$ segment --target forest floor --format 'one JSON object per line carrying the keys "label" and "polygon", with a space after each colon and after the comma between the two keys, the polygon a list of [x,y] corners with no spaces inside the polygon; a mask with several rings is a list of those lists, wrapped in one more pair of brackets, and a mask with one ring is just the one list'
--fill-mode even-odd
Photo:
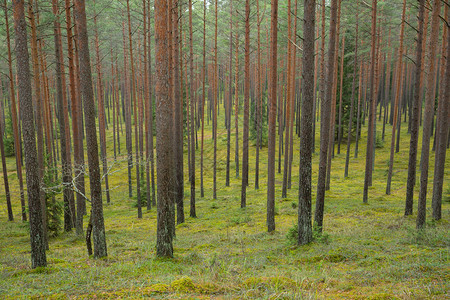
{"label": "forest floor", "polygon": [[[281,198],[282,174],[276,174],[276,231],[269,234],[266,228],[266,189],[267,147],[261,151],[260,190],[254,190],[255,148],[250,146],[250,185],[247,191],[247,208],[240,209],[241,180],[235,178],[234,148],[234,133],[231,144],[231,186],[225,188],[226,134],[219,129],[217,178],[218,185],[217,200],[212,199],[212,140],[205,141],[205,198],[200,198],[200,150],[197,154],[196,194],[198,218],[189,218],[190,187],[187,178],[187,152],[185,152],[185,206],[186,222],[177,226],[173,259],[159,259],[155,257],[156,231],[156,209],[144,210],[142,219],[137,218],[136,199],[128,197],[125,162],[121,161],[115,167],[118,172],[110,175],[111,203],[104,205],[108,258],[96,260],[88,257],[83,236],[79,237],[72,231],[50,239],[50,249],[47,253],[48,267],[31,270],[29,234],[26,223],[20,222],[18,188],[13,158],[8,159],[14,206],[15,222],[8,222],[3,187],[0,196],[0,298],[78,298],[82,299],[103,298],[208,299],[440,299],[450,298],[450,158],[446,162],[446,181],[444,185],[443,218],[439,223],[431,221],[431,200],[434,153],[431,158],[428,197],[427,226],[423,232],[417,232],[415,226],[418,184],[414,201],[414,215],[404,217],[409,138],[402,123],[400,152],[396,154],[391,196],[385,195],[391,129],[388,125],[385,143],[378,141],[372,187],[370,188],[368,205],[362,203],[365,160],[366,131],[363,132],[358,158],[354,158],[354,142],[352,146],[349,177],[344,179],[345,143],[332,161],[331,190],[326,193],[324,225],[324,233],[309,245],[297,247],[291,233],[297,222],[299,142],[295,139],[292,187],[286,199]],[[317,180],[319,140],[317,134],[316,153],[313,158],[313,201],[315,197]],[[112,132],[108,137],[108,151],[112,154]]]}

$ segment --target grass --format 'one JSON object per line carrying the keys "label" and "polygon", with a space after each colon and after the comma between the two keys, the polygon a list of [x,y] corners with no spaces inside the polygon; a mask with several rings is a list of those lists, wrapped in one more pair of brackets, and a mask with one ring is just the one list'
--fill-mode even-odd
{"label": "grass", "polygon": [[[241,180],[235,178],[234,149],[234,133],[232,137],[231,187],[225,187],[226,138],[218,138],[218,199],[212,199],[212,140],[205,140],[205,198],[200,198],[200,179],[198,162],[196,178],[197,218],[188,218],[190,191],[187,179],[187,152],[185,152],[185,206],[186,222],[177,226],[173,259],[165,260],[155,258],[156,228],[156,210],[144,211],[143,218],[138,220],[134,198],[128,198],[125,163],[120,161],[114,167],[117,172],[110,176],[112,202],[104,205],[108,258],[96,260],[87,257],[83,238],[71,233],[64,233],[50,240],[47,268],[30,269],[29,236],[27,226],[20,221],[17,178],[11,179],[15,222],[7,222],[6,204],[1,206],[0,214],[0,298],[132,298],[149,297],[157,299],[323,299],[441,299],[449,297],[450,268],[449,201],[443,201],[443,220],[436,222],[428,221],[426,229],[420,232],[415,231],[415,216],[403,217],[406,184],[409,136],[402,132],[400,153],[396,154],[391,196],[384,195],[389,147],[377,148],[373,181],[367,206],[362,203],[366,134],[364,130],[358,159],[351,157],[349,178],[343,178],[345,152],[336,155],[332,162],[331,189],[326,195],[324,226],[324,235],[309,245],[298,247],[292,244],[288,237],[297,223],[298,181],[298,139],[295,140],[292,186],[286,199],[281,198],[282,174],[276,174],[276,232],[266,233],[266,192],[267,148],[262,149],[260,167],[260,190],[254,190],[254,147],[250,148],[250,186],[247,190],[247,208],[240,209]],[[317,182],[318,158],[318,153],[313,158],[313,194]],[[108,138],[108,149],[112,154],[112,140],[111,125]],[[14,159],[8,159],[8,168],[11,175],[14,169]],[[448,196],[448,183],[444,184],[444,198]],[[450,160],[446,161],[446,178],[449,174]],[[226,131],[219,129],[219,136],[226,136]],[[432,190],[432,178],[430,178],[428,196]],[[206,126],[207,136],[211,135],[210,126]],[[434,167],[434,157],[430,157],[430,166]],[[4,194],[0,194],[0,201],[4,203]],[[199,150],[196,154],[199,163],[200,154]]]}

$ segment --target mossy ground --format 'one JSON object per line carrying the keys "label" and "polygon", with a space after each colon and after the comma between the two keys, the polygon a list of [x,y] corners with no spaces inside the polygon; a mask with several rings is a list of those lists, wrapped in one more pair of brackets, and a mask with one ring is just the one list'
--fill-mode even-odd
{"label": "mossy ground", "polygon": [[[428,221],[426,229],[422,232],[415,231],[415,215],[405,218],[403,214],[406,185],[409,137],[406,132],[402,132],[400,153],[396,153],[391,196],[385,195],[390,135],[386,134],[385,147],[377,149],[373,181],[368,204],[362,204],[362,196],[365,162],[366,130],[361,140],[359,158],[353,158],[354,144],[352,150],[349,178],[344,178],[345,148],[332,160],[331,189],[326,195],[324,227],[323,237],[306,246],[298,247],[290,243],[286,236],[297,221],[299,141],[295,139],[292,187],[286,199],[281,198],[282,174],[276,174],[276,231],[269,234],[266,229],[266,189],[267,147],[261,151],[260,190],[254,190],[255,148],[250,148],[250,185],[247,191],[247,208],[240,209],[241,180],[235,178],[234,149],[234,134],[232,135],[231,186],[225,188],[226,131],[219,129],[218,148],[218,199],[212,199],[212,140],[205,140],[205,197],[200,199],[200,151],[197,151],[197,218],[189,218],[189,187],[187,179],[187,152],[185,152],[185,205],[186,223],[177,226],[173,259],[163,260],[155,257],[156,230],[156,210],[144,211],[143,219],[137,219],[136,200],[128,197],[125,163],[120,161],[113,167],[118,171],[110,176],[111,203],[104,206],[108,252],[108,258],[95,260],[87,256],[83,237],[78,237],[73,233],[64,233],[50,240],[47,268],[31,270],[29,236],[26,224],[20,221],[17,177],[14,171],[14,160],[9,158],[8,163],[16,222],[8,222],[4,195],[2,189],[0,216],[0,297],[13,298],[134,298],[147,297],[159,299],[257,299],[322,299],[441,299],[449,297],[450,268],[449,201],[443,202],[443,220],[436,222]],[[313,186],[314,194],[317,182],[318,154],[313,157]],[[112,124],[108,136],[108,151],[112,157]],[[449,182],[444,183],[444,197],[448,197]],[[431,174],[428,195],[431,195],[433,179]],[[446,178],[449,174],[450,162],[447,158]],[[211,137],[210,126],[206,126],[206,136]],[[434,165],[434,155],[430,162],[431,170]],[[431,213],[428,199],[428,220]],[[320,146],[317,134],[316,150]],[[122,156],[126,147],[122,144]]]}

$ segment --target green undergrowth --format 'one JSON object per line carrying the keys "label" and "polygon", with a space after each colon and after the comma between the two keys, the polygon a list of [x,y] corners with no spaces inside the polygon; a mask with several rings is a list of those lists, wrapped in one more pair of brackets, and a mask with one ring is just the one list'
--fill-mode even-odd
{"label": "green undergrowth", "polygon": [[[389,146],[377,147],[376,152],[373,186],[369,189],[369,204],[362,204],[362,196],[364,176],[366,131],[363,132],[358,159],[353,157],[354,144],[352,144],[349,177],[344,179],[345,152],[336,155],[332,162],[331,189],[326,194],[323,234],[315,234],[311,244],[300,247],[296,245],[296,229],[298,209],[298,139],[295,139],[292,187],[286,199],[281,198],[282,174],[276,174],[276,231],[266,233],[267,147],[261,150],[259,190],[254,189],[255,149],[250,147],[250,183],[247,189],[247,208],[240,208],[241,178],[235,178],[234,145],[234,133],[231,141],[230,187],[225,187],[226,130],[218,129],[218,150],[217,199],[212,199],[213,173],[213,141],[209,138],[205,140],[205,174],[204,178],[205,198],[200,198],[200,148],[197,152],[196,193],[197,218],[189,217],[190,188],[187,178],[187,151],[185,151],[185,223],[177,225],[173,259],[159,259],[155,257],[156,231],[156,211],[154,207],[149,211],[143,206],[143,219],[137,219],[135,188],[132,197],[128,196],[126,160],[121,152],[114,164],[112,157],[109,162],[115,172],[108,178],[111,189],[111,203],[104,205],[108,258],[95,260],[88,257],[83,238],[72,233],[63,233],[50,239],[50,249],[47,253],[48,267],[31,270],[29,232],[20,219],[17,178],[11,177],[15,222],[7,222],[6,207],[2,204],[0,215],[0,298],[64,299],[69,298],[90,299],[147,298],[160,299],[432,299],[446,299],[449,295],[450,283],[449,184],[444,182],[443,220],[436,222],[430,221],[431,208],[428,202],[427,225],[423,232],[415,229],[415,216],[403,217],[406,185],[409,136],[402,132],[400,152],[395,157],[391,196],[385,195],[386,171],[389,158]],[[319,156],[317,152],[313,157],[313,213]],[[108,151],[112,154],[112,140],[108,134]],[[14,175],[12,157],[8,162],[9,171]],[[446,161],[446,179],[449,174],[450,160]],[[435,160],[433,154],[430,161],[431,175]],[[428,195],[433,191],[430,177]],[[210,126],[206,130],[206,136],[211,137]],[[135,185],[135,168],[131,176]],[[4,204],[4,195],[0,193],[0,201]],[[417,202],[417,185],[415,199],[415,210]],[[316,153],[319,143],[317,136]]]}

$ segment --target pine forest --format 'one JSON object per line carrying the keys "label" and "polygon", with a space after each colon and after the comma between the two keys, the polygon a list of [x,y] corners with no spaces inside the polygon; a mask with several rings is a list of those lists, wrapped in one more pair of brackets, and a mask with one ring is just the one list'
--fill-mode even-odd
{"label": "pine forest", "polygon": [[0,299],[449,299],[450,289],[450,0],[5,0],[0,0]]}

